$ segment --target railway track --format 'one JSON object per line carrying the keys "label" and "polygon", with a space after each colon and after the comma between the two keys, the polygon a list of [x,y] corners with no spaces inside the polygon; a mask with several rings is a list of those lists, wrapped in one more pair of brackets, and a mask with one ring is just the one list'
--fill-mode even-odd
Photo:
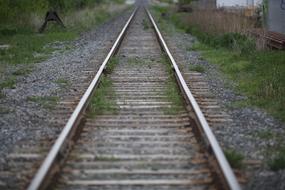
{"label": "railway track", "polygon": [[[150,13],[140,5],[132,14],[90,85],[78,104],[60,135],[29,185],[28,189],[139,189],[240,189],[239,185],[200,109],[185,82]],[[98,97],[100,89],[108,103],[99,106],[105,111],[98,114],[92,112],[94,97]],[[108,88],[104,90],[104,83],[108,83]]]}

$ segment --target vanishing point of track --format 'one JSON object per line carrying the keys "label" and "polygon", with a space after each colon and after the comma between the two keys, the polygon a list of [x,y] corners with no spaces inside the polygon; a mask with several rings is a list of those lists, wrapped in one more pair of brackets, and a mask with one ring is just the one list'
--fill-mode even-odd
{"label": "vanishing point of track", "polygon": [[[28,187],[29,190],[42,189],[128,189],[132,190],[141,189],[149,190],[156,189],[232,189],[236,190],[240,189],[238,182],[206,120],[192,94],[186,84],[162,36],[149,11],[141,6],[134,10],[103,63],[64,128]],[[111,102],[115,102],[116,112],[111,111],[98,115],[94,118],[84,116],[91,99],[95,94],[103,75],[112,83],[113,94],[106,94]],[[168,96],[170,86],[173,82],[177,87],[177,96],[181,96],[183,104],[178,104]],[[113,55],[119,60],[111,73],[106,73],[106,68]]]}

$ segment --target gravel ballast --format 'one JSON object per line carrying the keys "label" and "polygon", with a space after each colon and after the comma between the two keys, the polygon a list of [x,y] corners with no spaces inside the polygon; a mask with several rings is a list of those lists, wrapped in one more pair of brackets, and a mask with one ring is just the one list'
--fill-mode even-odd
{"label": "gravel ballast", "polygon": [[[31,100],[33,97],[45,99],[46,97],[53,99],[46,104],[52,104],[58,100],[62,101],[62,98],[73,92],[78,90],[78,85],[82,80],[81,78],[84,74],[84,70],[97,69],[99,65],[94,64],[94,60],[103,60],[112,44],[130,15],[131,11],[130,9],[103,24],[89,31],[82,34],[77,40],[68,42],[58,42],[50,45],[60,49],[67,45],[73,48],[65,52],[57,51],[47,60],[36,64],[32,72],[26,76],[17,77],[17,83],[15,89],[4,89],[5,98],[0,98],[0,103],[1,109],[8,110],[4,113],[1,113],[0,124],[0,155],[1,159],[0,164],[0,168],[5,167],[5,158],[13,149],[13,147],[22,141],[32,141],[36,142],[43,138],[50,138],[54,139],[58,135],[62,128],[53,123],[51,118],[55,117],[53,109],[48,109],[39,102]],[[62,87],[60,81],[66,83],[67,87]]]}
{"label": "gravel ballast", "polygon": [[242,169],[248,179],[248,183],[245,184],[245,189],[284,189],[285,182],[284,171],[274,172],[269,169],[267,165],[267,159],[265,155],[266,150],[271,146],[274,146],[279,141],[272,139],[264,139],[258,136],[257,134],[264,131],[269,131],[276,134],[284,134],[284,124],[275,119],[264,111],[258,108],[249,106],[243,107],[232,106],[237,101],[245,100],[247,97],[239,94],[233,90],[235,87],[235,83],[226,78],[219,70],[217,66],[203,60],[201,54],[196,51],[189,51],[192,45],[196,42],[196,38],[189,34],[177,32],[176,33],[166,34],[166,40],[171,49],[179,49],[179,51],[174,51],[174,56],[177,60],[182,61],[189,65],[189,70],[194,66],[199,65],[206,69],[202,74],[207,82],[211,92],[216,98],[223,110],[228,114],[232,120],[227,126],[215,127],[213,130],[220,144],[226,149],[233,149],[241,153],[245,156],[245,160],[252,161],[253,159],[255,163],[261,162],[258,166],[252,167],[249,165]]}

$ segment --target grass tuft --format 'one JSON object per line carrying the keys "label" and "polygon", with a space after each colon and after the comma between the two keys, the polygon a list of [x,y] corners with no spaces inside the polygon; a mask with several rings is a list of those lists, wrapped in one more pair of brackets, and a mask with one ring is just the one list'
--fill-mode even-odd
{"label": "grass tuft", "polygon": [[281,148],[274,154],[273,158],[269,160],[268,164],[271,170],[276,171],[280,170],[285,169],[285,148],[283,148],[285,147]]}
{"label": "grass tuft", "polygon": [[205,68],[201,65],[191,65],[190,68],[191,71],[195,71],[200,73],[204,73],[205,72]]}
{"label": "grass tuft", "polygon": [[112,73],[115,67],[119,62],[119,61],[118,57],[112,57],[108,63],[107,64],[105,69],[105,73],[108,74]]}
{"label": "grass tuft", "polygon": [[66,88],[70,85],[69,81],[63,78],[60,78],[55,81],[55,83],[59,85],[60,88]]}
{"label": "grass tuft", "polygon": [[165,55],[161,60],[166,66],[169,78],[168,79],[167,83],[167,87],[165,91],[166,99],[173,104],[171,108],[167,108],[166,107],[165,112],[169,114],[174,114],[178,112],[182,109],[183,105],[183,101],[181,96],[179,88],[176,82],[175,82],[176,80],[173,73],[173,70],[169,61]]}
{"label": "grass tuft", "polygon": [[16,82],[16,78],[14,76],[10,76],[12,77],[5,79],[5,80],[0,82],[0,90],[4,89],[5,88],[14,89],[15,87]]}
{"label": "grass tuft", "polygon": [[231,166],[232,167],[237,169],[241,169],[243,166],[243,164],[244,156],[240,153],[233,149],[228,149],[224,151],[226,157],[228,161]]}
{"label": "grass tuft", "polygon": [[150,28],[149,24],[146,19],[143,19],[142,23],[143,27],[144,30],[148,30]]}
{"label": "grass tuft", "polygon": [[102,76],[102,78],[98,87],[95,92],[95,94],[91,101],[91,102],[88,108],[88,116],[93,118],[94,117],[97,115],[99,115],[109,113],[116,113],[117,110],[115,102],[113,98],[115,94],[113,89],[112,88],[112,81],[105,76]]}

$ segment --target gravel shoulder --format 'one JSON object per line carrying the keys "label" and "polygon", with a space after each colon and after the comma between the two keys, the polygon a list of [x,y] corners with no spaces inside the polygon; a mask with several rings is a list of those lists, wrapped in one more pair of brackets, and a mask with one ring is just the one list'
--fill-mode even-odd
{"label": "gravel shoulder", "polygon": [[[54,52],[52,56],[46,61],[36,64],[32,72],[26,76],[18,78],[15,89],[4,89],[5,98],[0,99],[1,108],[8,110],[0,115],[0,158],[0,170],[5,167],[5,157],[13,150],[14,146],[24,141],[33,141],[36,143],[42,139],[55,138],[59,133],[62,127],[53,121],[52,118],[56,117],[56,113],[53,111],[58,101],[62,101],[68,95],[76,91],[80,91],[84,92],[84,89],[80,89],[80,85],[85,70],[96,70],[100,65],[100,60],[102,60],[128,18],[132,10],[129,10],[111,19],[100,26],[82,34],[77,40],[68,42],[51,44],[51,46],[55,46],[59,51]],[[61,51],[65,46],[72,47],[65,51]]]}
{"label": "gravel shoulder", "polygon": [[224,149],[233,149],[241,153],[245,156],[245,166],[241,171],[248,177],[248,182],[245,186],[245,189],[284,189],[285,173],[284,171],[274,172],[270,170],[266,164],[267,160],[266,155],[268,148],[275,146],[279,141],[273,138],[264,138],[260,134],[268,132],[275,134],[284,134],[285,125],[276,120],[264,111],[255,107],[247,107],[235,106],[237,101],[245,100],[247,98],[234,90],[235,86],[235,83],[226,78],[226,76],[221,73],[216,65],[211,64],[204,60],[199,52],[194,51],[190,51],[192,45],[196,42],[196,38],[190,35],[176,31],[177,32],[165,33],[167,42],[171,49],[179,49],[179,51],[174,51],[174,57],[179,61],[181,61],[188,65],[190,72],[191,67],[199,65],[205,69],[202,74],[209,86],[211,92],[216,98],[224,112],[226,112],[230,117],[232,121],[225,126],[215,127],[213,130]]}

